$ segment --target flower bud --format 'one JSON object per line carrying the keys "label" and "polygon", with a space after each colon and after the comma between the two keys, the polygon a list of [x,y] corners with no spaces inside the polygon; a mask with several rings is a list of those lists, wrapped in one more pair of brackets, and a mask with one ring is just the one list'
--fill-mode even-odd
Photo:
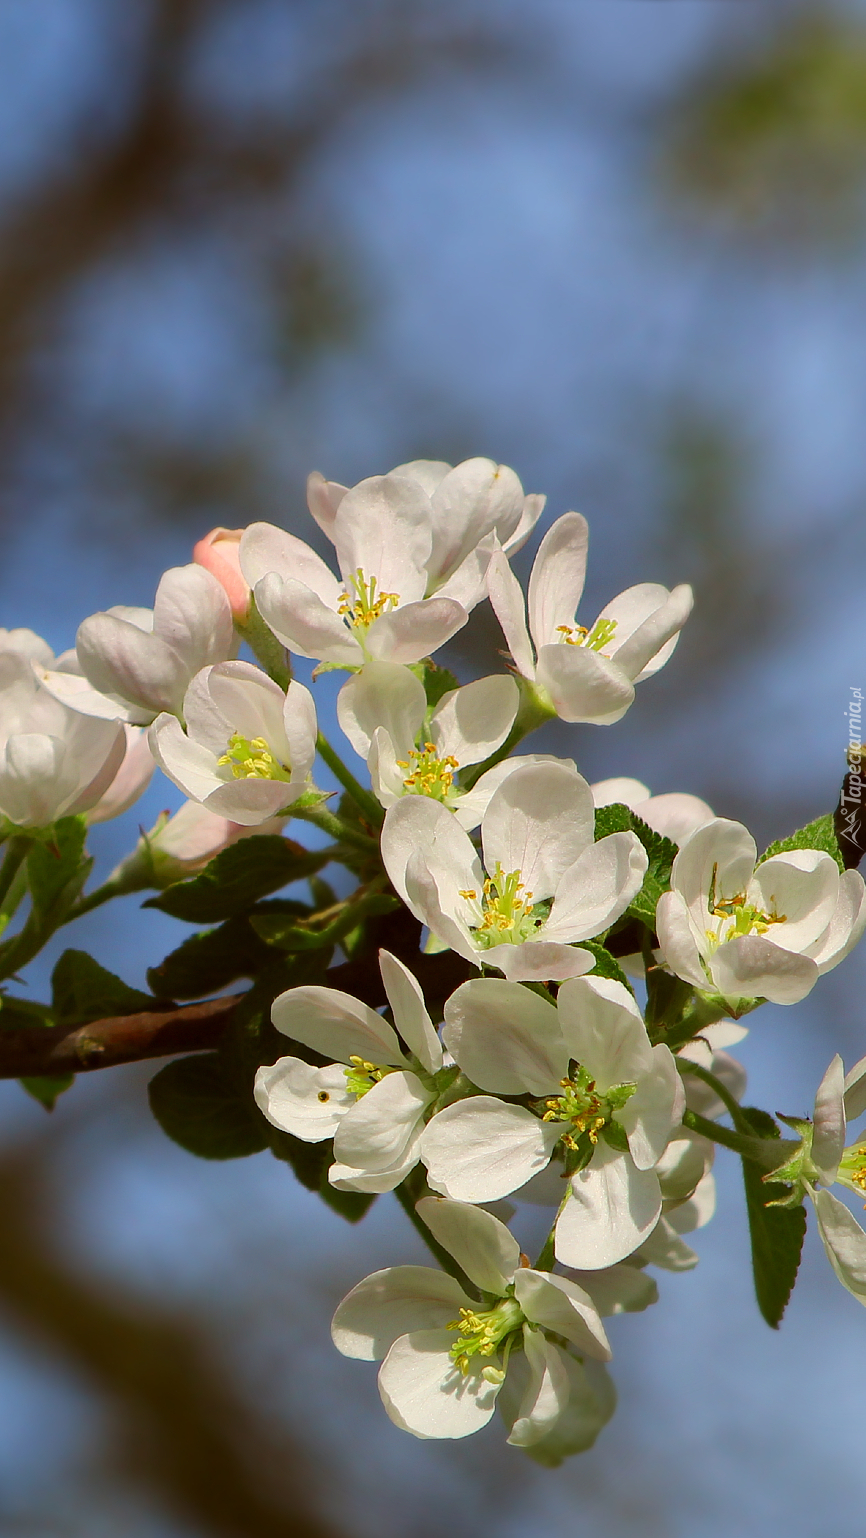
{"label": "flower bud", "polygon": [[217,527],[196,543],[193,549],[193,561],[208,570],[220,582],[228,597],[234,619],[243,622],[249,610],[251,590],[241,571],[239,560],[239,547],[244,530],[233,530]]}

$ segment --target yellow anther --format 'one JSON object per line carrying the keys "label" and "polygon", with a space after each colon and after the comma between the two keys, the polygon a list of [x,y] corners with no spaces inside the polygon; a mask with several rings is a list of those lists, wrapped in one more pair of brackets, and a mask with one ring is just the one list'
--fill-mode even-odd
{"label": "yellow anther", "polygon": [[260,737],[249,739],[236,732],[229,739],[227,750],[218,760],[219,766],[229,766],[233,779],[255,778],[283,781],[289,781],[291,777],[290,767],[277,759],[266,740]]}
{"label": "yellow anther", "polygon": [[356,572],[350,576],[348,584],[354,591],[354,598],[345,590],[341,593],[338,608],[339,614],[348,620],[352,627],[366,631],[384,612],[399,605],[399,594],[381,591],[377,594],[377,579],[373,576],[366,580],[362,569],[358,568]]}

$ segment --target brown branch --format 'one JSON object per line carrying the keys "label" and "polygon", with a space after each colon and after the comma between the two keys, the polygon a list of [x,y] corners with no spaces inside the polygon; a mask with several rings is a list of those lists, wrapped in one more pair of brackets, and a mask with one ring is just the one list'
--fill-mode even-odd
{"label": "brown branch", "polygon": [[[203,1002],[102,1019],[81,1026],[28,1027],[0,1030],[0,1079],[55,1076],[92,1070],[183,1053],[215,1049],[244,993]],[[442,1001],[472,973],[469,964],[452,952],[407,958],[424,989],[431,1007]],[[328,985],[352,993],[374,1008],[387,1002],[375,954],[331,969],[327,975]]]}

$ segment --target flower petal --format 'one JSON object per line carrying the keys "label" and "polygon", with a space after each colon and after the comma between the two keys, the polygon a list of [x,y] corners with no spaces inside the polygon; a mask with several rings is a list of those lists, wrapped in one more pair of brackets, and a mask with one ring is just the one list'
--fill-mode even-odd
{"label": "flower petal", "polygon": [[670,793],[642,799],[631,807],[639,817],[657,832],[668,838],[677,845],[681,845],[696,830],[714,819],[715,814],[708,804],[696,796],[684,793]]}
{"label": "flower petal", "polygon": [[381,1360],[399,1337],[413,1330],[442,1330],[450,1321],[459,1317],[461,1308],[472,1308],[472,1302],[456,1280],[443,1271],[420,1265],[406,1265],[382,1269],[367,1277],[349,1292],[337,1308],[331,1326],[331,1334],[335,1347],[345,1356],[361,1360]]}
{"label": "flower petal", "polygon": [[442,1066],[442,1050],[438,1035],[427,1010],[422,990],[416,978],[403,963],[385,949],[379,949],[379,963],[384,985],[393,1014],[396,1027],[406,1045],[428,1073],[435,1074]]}
{"label": "flower petal", "polygon": [[348,490],[341,500],[332,524],[332,534],[344,583],[348,583],[360,570],[367,581],[375,577],[378,593],[395,593],[403,606],[423,597],[427,579],[426,564],[430,554],[432,534],[432,510],[429,498],[419,482],[393,474],[369,477]]}
{"label": "flower petal", "polygon": [[652,1049],[652,1066],[639,1080],[635,1092],[616,1118],[626,1131],[630,1152],[638,1169],[649,1169],[655,1166],[662,1155],[675,1129],[681,1124],[685,1105],[685,1092],[673,1055],[665,1044],[658,1044]]}
{"label": "flower petal", "polygon": [[524,1352],[529,1374],[525,1389],[507,1441],[511,1445],[526,1447],[532,1446],[550,1432],[567,1403],[569,1395],[569,1380],[562,1351],[540,1332],[524,1327],[523,1336]]}
{"label": "flower petal", "polygon": [[572,1177],[571,1195],[557,1221],[555,1240],[556,1258],[566,1265],[588,1270],[600,1269],[624,1259],[638,1248],[653,1230],[661,1212],[661,1196],[658,1178],[653,1171],[638,1171],[630,1155],[619,1151],[600,1141],[590,1165]]}
{"label": "flower petal", "polygon": [[264,522],[257,522],[248,526],[242,538],[240,548],[240,563],[244,578],[253,590],[271,573],[298,582],[315,594],[327,609],[337,612],[343,587],[329,568],[310,546],[285,530]]}
{"label": "flower petal", "polygon": [[850,1070],[845,1079],[844,1086],[844,1107],[847,1120],[852,1122],[860,1117],[866,1109],[866,1057],[864,1057]]}
{"label": "flower petal", "polygon": [[866,1234],[847,1207],[827,1190],[818,1190],[814,1196],[814,1204],[821,1238],[832,1267],[843,1286],[862,1303],[866,1304]]}
{"label": "flower petal", "polygon": [[570,1056],[587,1069],[603,1094],[614,1085],[636,1082],[653,1067],[652,1050],[640,1012],[629,990],[615,980],[601,977],[584,977],[565,982],[560,989],[557,1003],[560,1027]]}
{"label": "flower petal", "polygon": [[256,605],[265,622],[283,644],[296,654],[352,668],[360,667],[364,659],[363,651],[347,625],[334,608],[327,606],[318,595],[300,581],[271,572],[261,579],[254,590]]}
{"label": "flower petal", "polygon": [[430,577],[438,585],[452,574],[490,532],[501,529],[503,539],[516,528],[522,512],[524,497],[520,481],[512,469],[483,458],[474,458],[462,462],[444,476],[432,494],[433,540],[429,564]]}
{"label": "flower petal", "polygon": [[775,943],[790,951],[807,952],[826,931],[838,903],[840,876],[835,860],[823,851],[803,849],[785,852],[759,864],[749,885],[749,895],[763,911],[784,917],[785,922],[772,926],[770,933]]}
{"label": "flower petal", "polygon": [[490,601],[501,627],[516,668],[521,675],[530,680],[535,679],[535,663],[526,623],[525,603],[520,585],[503,553],[497,550],[491,557],[487,572],[487,582]]}
{"label": "flower petal", "polygon": [[560,1276],[520,1267],[515,1274],[515,1296],[529,1320],[569,1340],[583,1354],[605,1361],[612,1359],[612,1352],[596,1306],[589,1294],[573,1281]]}
{"label": "flower petal", "polygon": [[566,1458],[591,1447],[616,1409],[616,1393],[612,1380],[602,1364],[591,1361],[584,1364],[576,1360],[567,1352],[561,1356],[569,1379],[569,1395],[566,1405],[546,1435],[525,1450],[534,1461],[546,1467],[556,1467]]}
{"label": "flower petal", "polygon": [[392,1027],[365,1004],[343,992],[319,985],[308,985],[287,990],[275,999],[272,1008],[272,1022],[285,1035],[343,1063],[356,1056],[379,1065],[406,1066]]}
{"label": "flower petal", "polygon": [[541,932],[546,939],[576,941],[591,938],[610,926],[625,910],[640,890],[648,867],[648,856],[636,833],[622,831],[608,835],[586,849],[565,872],[555,890],[553,906]]}
{"label": "flower petal", "polygon": [[821,1082],[815,1098],[811,1154],[814,1162],[820,1171],[824,1183],[829,1186],[834,1182],[845,1146],[846,1120],[844,1097],[845,1080],[842,1059],[837,1053],[833,1058]]}
{"label": "flower petal", "polygon": [[691,612],[694,600],[691,587],[685,584],[678,586],[671,592],[657,584],[640,584],[619,595],[606,606],[599,619],[615,619],[617,626],[610,653],[628,677],[636,683],[652,675],[668,660],[674,648],[670,643],[678,634]]}
{"label": "flower petal", "polygon": [[560,719],[572,723],[613,724],[622,718],[634,699],[634,686],[616,662],[594,650],[583,646],[560,643],[544,645],[539,652],[537,666],[537,683],[548,692]]}
{"label": "flower petal", "polygon": [[423,684],[408,668],[396,663],[372,661],[367,663],[342,686],[337,699],[337,716],[341,728],[355,750],[362,757],[367,758],[375,730],[382,727],[388,732],[398,755],[405,757],[407,751],[414,746],[423,724],[426,707],[426,698]]}
{"label": "flower petal", "polygon": [[518,984],[500,979],[472,979],[459,987],[446,1003],[443,1041],[462,1070],[475,1085],[497,1094],[518,1095],[528,1092],[534,1095],[552,1094],[567,1071],[569,1054],[562,1036],[556,1006]]}
{"label": "flower petal", "polygon": [[529,628],[538,653],[544,645],[560,642],[559,626],[572,627],[584,586],[589,536],[588,524],[582,515],[570,511],[555,521],[545,535],[539,547],[528,584],[528,602]]}
{"label": "flower petal", "polygon": [[594,841],[594,807],[587,783],[567,766],[555,763],[531,764],[509,775],[492,797],[482,823],[482,840],[485,867],[492,873],[499,863],[504,874],[518,871],[527,893],[541,901],[554,893],[564,873]]}
{"label": "flower petal", "polygon": [[675,975],[697,988],[705,991],[710,984],[704,971],[685,900],[679,892],[671,891],[663,894],[658,901],[656,911],[656,925],[660,948],[666,964]]}
{"label": "flower petal", "polygon": [[462,628],[467,623],[468,613],[459,603],[447,598],[434,597],[403,604],[383,614],[374,621],[366,635],[365,644],[371,657],[388,660],[394,663],[413,664],[432,654]]}
{"label": "flower petal", "polygon": [[744,892],[751,878],[757,856],[756,846],[753,838],[742,824],[726,819],[716,818],[692,834],[681,847],[673,863],[671,878],[671,887],[682,895],[699,933],[705,930],[713,887],[717,900],[733,898]]}
{"label": "flower petal", "polygon": [[231,606],[224,588],[214,575],[195,562],[185,566],[168,569],[161,579],[156,593],[153,612],[153,635],[171,646],[181,662],[187,679],[207,665],[223,661],[230,657],[235,648]]}
{"label": "flower petal", "polygon": [[480,954],[486,966],[497,966],[510,982],[557,982],[582,975],[590,970],[594,964],[592,953],[566,944],[541,940],[530,940],[518,945],[503,944]]}
{"label": "flower petal", "polygon": [[816,964],[810,959],[783,949],[762,935],[739,936],[719,946],[711,958],[710,969],[717,991],[729,1000],[739,997],[762,997],[779,1004],[797,1003],[810,992],[819,975]]}
{"label": "flower petal", "polygon": [[461,767],[482,762],[501,746],[512,727],[519,706],[519,690],[512,676],[502,674],[479,679],[461,688],[449,692],[441,699],[431,718],[430,733],[439,753],[454,755]]}
{"label": "flower petal", "polygon": [[334,1139],[335,1158],[340,1162],[361,1170],[373,1172],[391,1167],[399,1161],[435,1092],[425,1088],[413,1072],[399,1071],[385,1076],[360,1098],[339,1124]]}
{"label": "flower petal", "polygon": [[518,1243],[504,1224],[482,1208],[437,1196],[422,1198],[416,1205],[416,1211],[439,1242],[452,1255],[471,1282],[484,1292],[502,1297],[519,1263],[520,1251]]}
{"label": "flower petal", "polygon": [[347,1091],[345,1073],[341,1063],[318,1068],[294,1057],[288,1056],[279,1059],[273,1065],[260,1067],[255,1076],[254,1097],[259,1108],[272,1124],[306,1142],[318,1142],[333,1136],[343,1117],[356,1103],[355,1096]]}
{"label": "flower petal", "polygon": [[431,1188],[459,1201],[481,1203],[496,1200],[519,1188],[547,1164],[562,1130],[556,1123],[545,1123],[525,1108],[485,1096],[477,1096],[450,1105],[432,1117],[421,1139],[421,1157],[427,1168]]}
{"label": "flower petal", "polygon": [[840,963],[859,941],[866,929],[866,884],[857,870],[848,870],[841,874],[838,902],[827,930],[817,945],[809,949],[822,975]]}
{"label": "flower petal", "polygon": [[392,1346],[380,1369],[379,1390],[386,1412],[398,1427],[420,1438],[458,1439],[473,1434],[487,1424],[494,1412],[499,1385],[488,1383],[481,1375],[481,1366],[463,1375],[448,1355],[455,1338],[453,1333],[443,1330],[423,1330],[402,1335]]}
{"label": "flower petal", "polygon": [[348,489],[340,483],[329,481],[318,471],[313,471],[307,477],[307,503],[311,515],[328,538],[333,540],[333,528],[337,510]]}

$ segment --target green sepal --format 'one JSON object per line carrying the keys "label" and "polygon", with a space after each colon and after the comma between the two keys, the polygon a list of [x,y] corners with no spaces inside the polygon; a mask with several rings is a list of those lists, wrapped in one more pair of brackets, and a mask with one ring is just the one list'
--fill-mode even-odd
{"label": "green sepal", "polygon": [[[788,1205],[789,1192],[778,1180],[779,1171],[773,1171],[770,1178],[762,1176],[757,1162],[744,1158],[742,1163],[750,1233],[754,1282],[759,1309],[766,1322],[776,1330],[779,1326],[796,1280],[806,1228],[806,1213],[801,1201],[793,1208]],[[757,1136],[768,1139],[780,1138],[778,1126],[769,1114],[757,1108],[741,1108],[741,1115]]]}
{"label": "green sepal", "polygon": [[841,871],[846,870],[845,861],[841,852],[836,833],[833,814],[828,813],[811,822],[787,838],[773,842],[759,858],[758,865],[778,854],[803,849],[817,850],[830,854]]}
{"label": "green sepal", "polygon": [[620,1152],[629,1152],[628,1140],[625,1128],[618,1122],[614,1120],[607,1123],[603,1129],[601,1134],[607,1144]]}
{"label": "green sepal", "polygon": [[143,906],[157,909],[174,917],[191,923],[216,923],[246,912],[257,902],[296,880],[310,878],[327,863],[330,856],[319,851],[308,851],[295,842],[278,835],[259,835],[239,841],[219,853],[200,874],[191,879],[175,883],[158,896],[149,899]]}

